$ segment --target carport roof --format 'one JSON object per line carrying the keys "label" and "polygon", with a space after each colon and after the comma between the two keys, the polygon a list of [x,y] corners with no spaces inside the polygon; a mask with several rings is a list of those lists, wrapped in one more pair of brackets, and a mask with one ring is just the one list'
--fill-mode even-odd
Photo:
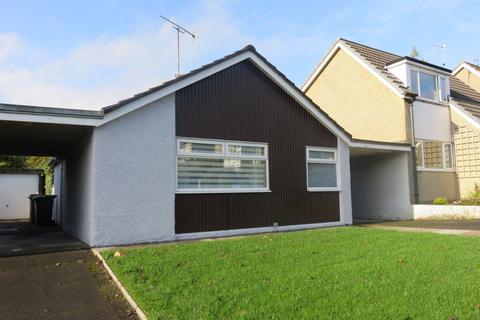
{"label": "carport roof", "polygon": [[0,103],[0,154],[7,155],[16,155],[61,156],[67,154],[103,117],[103,113],[99,111],[82,110],[46,107]]}
{"label": "carport roof", "polygon": [[99,119],[103,119],[103,112],[99,111],[62,108],[40,106],[24,105],[16,104],[0,103],[0,112],[9,113],[16,113],[31,114],[48,115],[64,117],[94,118]]}

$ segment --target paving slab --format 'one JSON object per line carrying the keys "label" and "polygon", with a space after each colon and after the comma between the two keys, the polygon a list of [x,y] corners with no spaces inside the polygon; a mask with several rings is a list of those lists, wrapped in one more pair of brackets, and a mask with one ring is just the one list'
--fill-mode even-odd
{"label": "paving slab", "polygon": [[97,258],[88,250],[73,251],[0,258],[0,319],[113,319],[137,319],[135,313],[126,302],[118,289],[111,281]]}

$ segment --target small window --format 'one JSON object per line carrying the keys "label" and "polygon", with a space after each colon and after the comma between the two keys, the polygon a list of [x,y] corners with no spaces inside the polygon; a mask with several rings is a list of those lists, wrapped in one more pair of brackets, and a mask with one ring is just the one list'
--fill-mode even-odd
{"label": "small window", "polygon": [[227,147],[227,152],[229,155],[242,156],[250,156],[261,157],[265,156],[265,147],[261,146],[255,146],[243,144],[228,144]]}
{"label": "small window", "polygon": [[447,91],[447,83],[445,78],[443,77],[439,77],[439,86],[440,94],[439,92],[440,97],[440,101],[445,102],[446,102],[448,98]]}
{"label": "small window", "polygon": [[417,167],[421,169],[434,171],[441,170],[448,170],[453,169],[453,151],[452,144],[448,143],[433,141],[416,141],[415,148],[416,146],[416,151]]}
{"label": "small window", "polygon": [[319,191],[338,190],[337,165],[337,151],[334,149],[328,149],[307,147],[307,189],[310,191]]}
{"label": "small window", "polygon": [[194,154],[217,155],[223,155],[223,145],[218,143],[197,142],[185,141],[179,141],[179,153],[186,154]]}
{"label": "small window", "polygon": [[418,82],[418,72],[414,70],[410,70],[410,87],[412,91],[418,94],[419,93]]}
{"label": "small window", "polygon": [[445,165],[445,167],[450,169],[453,168],[453,162],[452,149],[452,145],[449,143],[445,143],[447,144],[444,144]]}
{"label": "small window", "polygon": [[436,76],[422,72],[419,72],[420,93],[420,97],[432,100],[435,100],[437,96],[436,97],[437,92],[436,83]]}

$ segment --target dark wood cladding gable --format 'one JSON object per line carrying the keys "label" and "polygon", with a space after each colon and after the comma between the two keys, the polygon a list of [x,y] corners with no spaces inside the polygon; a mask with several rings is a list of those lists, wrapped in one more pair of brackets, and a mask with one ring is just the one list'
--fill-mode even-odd
{"label": "dark wood cladding gable", "polygon": [[176,194],[176,232],[179,233],[270,226],[276,221],[281,225],[339,221],[339,207],[338,192],[313,193],[306,190],[306,167],[305,150],[306,146],[337,147],[337,137],[328,130],[286,92],[255,66],[252,62],[245,60],[176,92],[176,135],[180,137],[188,137],[260,142],[269,143],[269,169],[270,193],[246,194]]}
{"label": "dark wood cladding gable", "polygon": [[212,138],[222,137],[225,139],[251,141],[266,141],[275,137],[282,138],[288,137],[290,141],[299,137],[307,143],[329,147],[336,147],[337,141],[336,136],[323,126],[287,93],[272,81],[251,62],[245,60],[176,92],[176,130],[177,136]]}

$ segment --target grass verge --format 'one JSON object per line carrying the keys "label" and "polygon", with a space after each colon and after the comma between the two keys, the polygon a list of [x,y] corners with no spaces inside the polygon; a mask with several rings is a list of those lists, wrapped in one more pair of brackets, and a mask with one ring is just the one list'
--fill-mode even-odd
{"label": "grass verge", "polygon": [[173,244],[131,249],[120,249],[122,255],[115,258],[113,249],[102,253],[116,275],[150,319],[372,319],[480,319],[480,238],[379,230],[356,227],[344,227],[319,230],[251,236],[238,239]]}

